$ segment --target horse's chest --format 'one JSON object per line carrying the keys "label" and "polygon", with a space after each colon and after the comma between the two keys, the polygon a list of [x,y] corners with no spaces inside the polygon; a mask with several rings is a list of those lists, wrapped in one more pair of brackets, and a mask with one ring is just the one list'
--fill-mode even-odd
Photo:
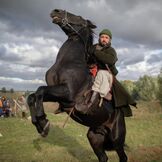
{"label": "horse's chest", "polygon": [[57,74],[55,70],[53,69],[55,68],[50,68],[46,73],[46,81],[48,86],[50,86],[58,84],[57,81],[58,83],[57,79],[58,80],[57,78]]}

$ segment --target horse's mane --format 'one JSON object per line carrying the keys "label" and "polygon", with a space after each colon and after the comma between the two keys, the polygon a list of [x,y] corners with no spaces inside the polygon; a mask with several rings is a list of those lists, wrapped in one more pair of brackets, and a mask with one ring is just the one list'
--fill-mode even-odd
{"label": "horse's mane", "polygon": [[97,27],[89,20],[87,20],[87,27],[89,31],[89,37],[88,35],[87,45],[86,45],[88,49],[93,45],[94,36],[94,32],[93,29]]}

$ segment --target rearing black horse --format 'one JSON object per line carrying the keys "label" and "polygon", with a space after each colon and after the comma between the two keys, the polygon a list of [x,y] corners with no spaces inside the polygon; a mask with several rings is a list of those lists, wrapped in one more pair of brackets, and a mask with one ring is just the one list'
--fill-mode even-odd
{"label": "rearing black horse", "polygon": [[[47,86],[43,86],[39,87],[35,93],[29,95],[28,99],[28,103],[30,110],[32,119],[32,123],[36,126],[38,132],[44,137],[48,134],[49,128],[49,122],[46,118],[43,106],[43,102],[51,101],[55,102],[59,102],[62,109],[68,113],[70,113],[71,108],[75,106],[75,104],[81,104],[84,100],[84,94],[90,88],[92,84],[92,80],[87,64],[87,50],[92,46],[93,42],[93,28],[97,27],[88,20],[86,20],[79,16],[74,15],[68,12],[61,10],[56,9],[52,11],[51,16],[53,20],[53,23],[58,24],[68,37],[67,41],[63,44],[59,51],[55,64],[48,70],[46,74],[46,78]],[[117,153],[121,162],[127,162],[127,157],[124,151],[124,146],[126,130],[125,126],[124,113],[119,109],[115,109],[111,114],[105,106],[98,107],[98,102],[93,105],[89,114],[83,114],[75,109],[69,116],[81,124],[89,127],[88,131],[87,136],[92,147],[100,162],[107,162],[108,158],[105,152],[107,150],[116,150]]]}

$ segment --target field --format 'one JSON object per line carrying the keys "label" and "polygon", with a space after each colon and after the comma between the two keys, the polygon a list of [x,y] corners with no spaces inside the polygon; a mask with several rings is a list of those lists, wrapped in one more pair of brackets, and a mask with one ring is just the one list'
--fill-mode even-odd
{"label": "field", "polygon": [[[48,117],[51,123],[51,128],[48,137],[42,138],[38,135],[34,127],[29,120],[18,118],[0,118],[0,162],[98,162],[96,157],[93,152],[90,146],[86,137],[87,128],[77,123],[70,119],[64,129],[62,126],[67,116],[66,114],[62,114],[54,115],[52,107],[56,107],[49,103],[45,105]],[[134,116],[130,118],[126,118],[127,132],[126,142],[127,146],[125,149],[129,159],[129,162],[162,162],[162,109],[158,103],[148,103],[140,102],[138,105],[138,109],[133,109]],[[118,158],[115,152],[106,152],[109,156],[109,162],[118,162]]]}

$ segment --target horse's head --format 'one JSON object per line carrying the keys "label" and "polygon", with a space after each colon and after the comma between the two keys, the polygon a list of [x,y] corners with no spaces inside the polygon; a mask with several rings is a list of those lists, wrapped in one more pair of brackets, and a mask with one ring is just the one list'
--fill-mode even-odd
{"label": "horse's head", "polygon": [[64,30],[67,35],[69,35],[73,33],[77,33],[82,29],[86,27],[90,28],[91,29],[96,28],[96,26],[91,23],[91,21],[83,19],[81,16],[77,16],[64,10],[56,9],[52,11],[50,15],[53,20],[53,23],[57,24]]}

